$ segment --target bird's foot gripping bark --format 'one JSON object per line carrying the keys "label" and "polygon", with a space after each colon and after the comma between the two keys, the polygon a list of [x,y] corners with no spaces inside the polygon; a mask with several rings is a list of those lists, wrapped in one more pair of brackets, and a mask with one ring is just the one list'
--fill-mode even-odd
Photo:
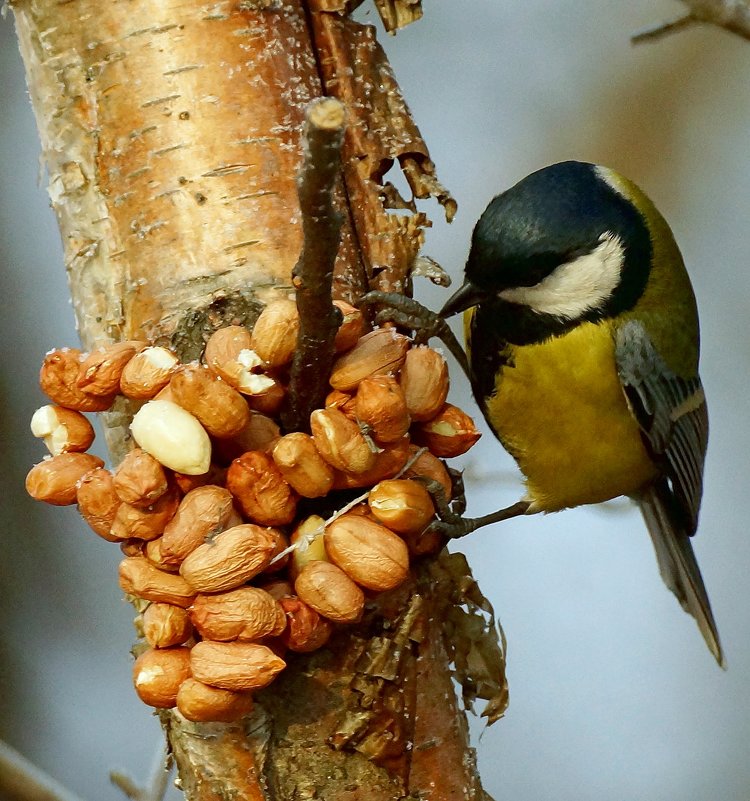
{"label": "bird's foot gripping bark", "polygon": [[446,495],[444,486],[440,481],[423,476],[411,476],[413,480],[423,485],[430,495],[436,511],[436,520],[428,527],[428,531],[443,531],[435,524],[444,522],[450,525],[460,522],[466,507],[466,501],[462,476],[461,472],[446,466],[452,484],[451,499]]}
{"label": "bird's foot gripping bark", "polygon": [[528,513],[530,503],[526,501],[520,501],[510,506],[477,518],[464,518],[466,503],[461,472],[448,468],[453,484],[453,499],[448,501],[443,487],[438,481],[417,477],[412,478],[423,484],[430,494],[436,509],[436,519],[427,527],[427,532],[436,532],[447,539],[454,539],[462,537],[482,527]]}
{"label": "bird's foot gripping bark", "polygon": [[459,516],[454,520],[448,521],[440,519],[431,524],[429,530],[436,531],[450,539],[460,538],[480,528],[518,516],[528,513],[529,504],[525,501],[520,501],[510,506],[486,515],[475,518],[464,518]]}
{"label": "bird's foot gripping bark", "polygon": [[375,316],[375,322],[379,325],[390,322],[414,332],[414,341],[418,344],[426,344],[429,339],[435,337],[441,340],[457,361],[471,382],[472,375],[466,354],[445,320],[437,313],[431,310],[412,298],[395,293],[372,291],[363,296],[358,303],[358,307],[379,306]]}

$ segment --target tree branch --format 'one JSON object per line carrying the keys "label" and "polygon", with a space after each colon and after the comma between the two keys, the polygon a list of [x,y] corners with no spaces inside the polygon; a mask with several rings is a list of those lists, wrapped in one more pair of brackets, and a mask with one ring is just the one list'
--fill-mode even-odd
{"label": "tree branch", "polygon": [[[317,7],[318,0],[255,0],[227,6],[227,13],[207,14],[200,4],[165,5],[161,0],[139,0],[130,4],[38,0],[13,4],[66,250],[66,259],[83,346],[137,338],[186,344],[176,348],[182,361],[196,358],[209,331],[236,319],[250,326],[264,304],[292,291],[292,265],[319,256],[324,276],[335,242],[320,248],[299,222],[331,232],[330,195],[319,211],[301,216],[295,177],[301,164],[300,137],[310,100],[339,86],[338,98],[346,107],[345,191],[335,187],[336,208],[346,210],[334,277],[337,298],[357,299],[369,284],[390,290],[405,289],[428,221],[424,213],[394,214],[396,199],[384,185],[384,176],[397,159],[416,198],[434,193],[448,210],[454,203],[434,179],[434,167],[372,30]],[[286,669],[272,686],[257,694],[253,715],[232,724],[191,723],[173,709],[160,712],[187,800],[210,801],[324,798],[328,801],[390,801],[416,797],[439,801],[483,799],[441,632],[455,593],[429,573],[430,560],[415,565],[413,580],[369,602],[361,624],[340,630],[315,654],[289,654]],[[125,413],[110,424],[110,442],[121,455],[129,436]],[[487,649],[471,636],[453,658],[474,665]]]}
{"label": "tree branch", "polygon": [[302,219],[303,243],[299,259],[293,270],[293,281],[300,318],[300,326],[285,408],[281,416],[287,431],[307,430],[312,409],[323,407],[334,353],[334,338],[340,322],[340,313],[332,302],[333,269],[339,246],[342,216],[334,207],[334,190],[341,165],[341,152],[345,123],[345,106],[334,98],[319,98],[308,105],[302,144],[304,160],[298,178],[298,194]]}
{"label": "tree branch", "polygon": [[140,787],[132,777],[121,771],[110,771],[110,781],[123,792],[127,798],[133,801],[162,801],[166,793],[173,765],[171,757],[161,741],[156,754],[148,777],[144,786]]}
{"label": "tree branch", "polygon": [[659,39],[669,34],[677,32],[698,23],[706,23],[721,27],[746,39],[750,40],[750,6],[743,0],[681,0],[690,9],[687,14],[671,21],[655,25],[638,32],[631,36],[631,43],[636,44]]}
{"label": "tree branch", "polygon": [[642,29],[631,35],[631,44],[639,44],[658,40],[693,25],[698,21],[689,13],[669,21],[655,24]]}
{"label": "tree branch", "polygon": [[15,801],[82,801],[80,798],[62,786],[6,743],[0,741],[0,798]]}

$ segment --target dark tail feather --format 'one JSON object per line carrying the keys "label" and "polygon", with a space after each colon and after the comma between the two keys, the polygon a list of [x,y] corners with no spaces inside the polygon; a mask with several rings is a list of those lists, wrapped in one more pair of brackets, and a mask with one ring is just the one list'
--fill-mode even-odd
{"label": "dark tail feather", "polygon": [[676,520],[677,515],[672,511],[673,503],[668,487],[655,484],[637,498],[653,542],[661,575],[665,583],[676,596],[684,610],[694,617],[709,649],[721,667],[726,667],[717,629],[699,567],[695,558],[689,537],[682,526]]}

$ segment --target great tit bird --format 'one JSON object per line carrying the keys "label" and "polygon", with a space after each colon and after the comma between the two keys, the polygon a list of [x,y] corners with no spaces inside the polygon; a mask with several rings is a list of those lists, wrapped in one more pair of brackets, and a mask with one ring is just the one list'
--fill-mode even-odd
{"label": "great tit bird", "polygon": [[706,401],[698,373],[699,333],[695,297],[671,229],[653,204],[635,184],[608,168],[570,160],[541,169],[493,199],[475,226],[463,284],[439,313],[443,318],[465,310],[465,334],[473,391],[490,427],[518,464],[526,480],[526,498],[508,509],[475,520],[471,528],[522,513],[549,512],[629,495],[639,505],[652,538],[661,575],[686,611],[693,615],[713,656],[723,666],[723,654],[707,594],[689,539],[697,529],[708,428]]}

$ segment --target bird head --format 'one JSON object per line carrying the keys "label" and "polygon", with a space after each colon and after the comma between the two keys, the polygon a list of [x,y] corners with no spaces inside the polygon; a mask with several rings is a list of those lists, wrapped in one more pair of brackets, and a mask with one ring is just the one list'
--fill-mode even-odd
{"label": "bird head", "polygon": [[582,162],[569,161],[552,165],[533,173],[491,201],[476,225],[465,270],[465,283],[447,302],[440,314],[447,317],[477,305],[494,303],[518,305],[533,313],[570,324],[581,320],[598,319],[632,308],[642,293],[650,271],[652,247],[648,224],[639,203],[646,198],[631,184],[609,169]]}

